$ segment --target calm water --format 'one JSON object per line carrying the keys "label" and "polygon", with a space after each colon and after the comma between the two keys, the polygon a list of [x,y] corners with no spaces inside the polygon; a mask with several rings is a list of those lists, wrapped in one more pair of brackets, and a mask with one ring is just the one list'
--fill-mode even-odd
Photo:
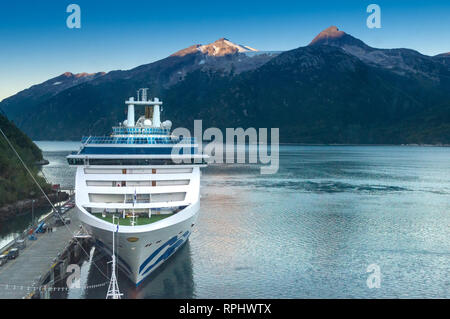
{"label": "calm water", "polygon": [[[74,184],[74,170],[69,168],[65,159],[65,158],[71,151],[79,149],[81,143],[75,142],[39,142],[38,145],[41,149],[45,150],[44,153],[45,158],[49,160],[50,164],[43,170],[48,180],[54,183],[61,183],[61,187],[64,189],[66,187],[72,188]],[[20,215],[15,218],[10,220],[6,223],[0,223],[0,249],[6,245],[12,240],[17,237],[26,229],[31,225],[32,217],[33,217],[37,220],[43,215],[51,212],[51,207],[46,209],[35,209],[34,216],[32,215],[31,210]]]}
{"label": "calm water", "polygon": [[[450,298],[450,148],[406,147],[320,146],[281,146],[280,151],[280,169],[276,175],[260,175],[258,165],[215,165],[204,169],[202,180],[202,206],[196,227],[188,243],[137,289],[119,272],[119,286],[127,298],[354,298],[417,297]],[[64,158],[69,152],[80,147],[78,143],[56,142],[38,142],[50,164],[44,168],[44,174],[55,183],[70,187],[74,185],[74,170],[68,167]],[[93,249],[91,259],[84,262],[82,268],[82,284],[97,284],[105,281],[93,264],[92,260],[106,273],[106,258]],[[94,289],[74,289],[67,294],[54,296],[64,298],[105,298],[107,287]],[[369,289],[366,284],[368,264],[380,265],[382,276],[381,289]]]}
{"label": "calm water", "polygon": [[6,246],[14,239],[20,236],[24,230],[31,226],[33,217],[34,217],[34,221],[39,220],[39,216],[40,217],[51,212],[50,208],[46,209],[35,209],[34,216],[31,211],[25,212],[16,217],[5,222],[0,222],[0,249]]}

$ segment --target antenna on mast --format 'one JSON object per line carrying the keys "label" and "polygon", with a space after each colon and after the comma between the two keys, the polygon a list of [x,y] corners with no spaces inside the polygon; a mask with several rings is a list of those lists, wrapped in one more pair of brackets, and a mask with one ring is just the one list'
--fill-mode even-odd
{"label": "antenna on mast", "polygon": [[137,100],[139,101],[146,102],[147,100],[147,94],[148,88],[139,88],[141,89],[137,90]]}
{"label": "antenna on mast", "polygon": [[[120,293],[116,276],[116,269],[115,248],[115,232],[118,231],[119,223],[116,230],[113,230],[113,242],[112,259],[111,264],[112,262],[112,270],[110,282],[107,294],[106,299],[121,299],[122,293]],[[116,217],[113,213],[113,224],[115,227],[115,225],[114,221]]]}

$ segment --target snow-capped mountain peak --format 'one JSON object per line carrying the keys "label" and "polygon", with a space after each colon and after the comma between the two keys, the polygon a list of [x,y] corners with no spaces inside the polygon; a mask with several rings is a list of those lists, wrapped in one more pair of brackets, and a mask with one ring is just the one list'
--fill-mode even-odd
{"label": "snow-capped mountain peak", "polygon": [[202,45],[198,47],[198,50],[203,53],[213,56],[223,56],[229,54],[233,54],[237,52],[241,53],[245,52],[254,51],[259,51],[250,47],[236,44],[225,38],[221,38],[210,44],[206,45]]}
{"label": "snow-capped mountain peak", "polygon": [[173,54],[173,56],[182,56],[193,53],[200,52],[206,55],[213,56],[224,56],[230,54],[250,52],[257,52],[258,50],[251,47],[242,45],[236,44],[225,38],[220,38],[214,42],[206,45],[197,44],[179,51]]}

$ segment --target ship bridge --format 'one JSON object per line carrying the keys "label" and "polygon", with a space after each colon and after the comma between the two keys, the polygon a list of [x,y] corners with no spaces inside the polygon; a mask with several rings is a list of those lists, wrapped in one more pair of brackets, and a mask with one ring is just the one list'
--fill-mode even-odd
{"label": "ship bridge", "polygon": [[[124,102],[128,107],[127,119],[112,128],[112,134],[108,136],[82,136],[82,146],[79,151],[68,156],[69,165],[86,165],[88,162],[91,166],[100,158],[102,164],[107,163],[106,159],[110,159],[111,165],[117,165],[117,159],[121,159],[122,164],[134,158],[133,163],[140,163],[136,165],[150,165],[148,159],[172,158],[179,156],[183,158],[203,158],[203,156],[198,154],[198,144],[194,137],[183,137],[171,135],[172,122],[167,120],[161,123],[160,114],[162,103],[156,96],[154,99],[148,99],[147,92],[148,89],[144,88],[137,91],[137,98],[131,97]],[[145,109],[145,115],[141,116],[135,122],[135,106],[143,106]],[[144,158],[148,160],[140,161],[133,157]]]}

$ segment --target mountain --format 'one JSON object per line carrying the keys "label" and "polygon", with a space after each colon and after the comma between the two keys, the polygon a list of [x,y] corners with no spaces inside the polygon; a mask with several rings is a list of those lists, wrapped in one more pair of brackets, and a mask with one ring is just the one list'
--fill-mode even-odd
{"label": "mountain", "polygon": [[[6,204],[12,203],[22,199],[34,197],[40,195],[39,191],[10,147],[2,134],[0,134],[0,207]],[[5,117],[0,114],[0,127],[24,161],[31,170],[42,187],[49,192],[49,187],[41,177],[37,175],[38,170],[35,163],[43,159],[41,151],[30,139]],[[3,218],[0,215],[0,220]]]}
{"label": "mountain", "polygon": [[215,57],[228,55],[237,53],[250,52],[258,52],[258,50],[250,47],[249,46],[237,45],[225,38],[221,38],[210,44],[204,45],[199,44],[191,46],[185,49],[179,51],[171,55],[174,56],[184,56],[188,54],[191,54],[199,52],[209,56],[215,56]]}
{"label": "mountain", "polygon": [[360,40],[353,37],[340,30],[335,26],[331,26],[322,31],[311,41],[309,45],[328,45],[337,46],[343,48],[348,46],[349,47],[370,48],[365,43]]}
{"label": "mountain", "polygon": [[[449,95],[441,96],[438,88],[424,85],[421,92],[415,92],[419,84],[392,72],[369,65],[338,47],[323,45],[298,48],[281,54],[256,70],[243,73],[237,77],[224,79],[213,75],[209,78],[200,72],[192,73],[185,80],[170,90],[165,98],[166,104],[175,105],[179,96],[183,96],[187,102],[183,103],[183,108],[168,108],[167,116],[182,126],[190,127],[193,120],[197,118],[204,119],[204,126],[215,126],[223,129],[227,127],[279,127],[282,142],[320,143],[364,143],[377,144],[390,143],[394,144],[407,143],[448,143],[450,139],[450,102]],[[209,91],[201,92],[196,88],[205,86],[204,82],[209,82]]]}
{"label": "mountain", "polygon": [[31,86],[31,87],[3,100],[0,105],[7,112],[8,116],[13,118],[34,108],[34,106],[69,88],[92,80],[102,76],[106,73],[102,72],[94,73],[93,74],[83,73],[74,74],[70,72],[66,72],[40,84]]}
{"label": "mountain", "polygon": [[446,86],[449,82],[448,73],[448,66],[443,65],[443,63],[437,63],[434,57],[423,55],[416,51],[409,49],[379,49],[368,46],[362,41],[351,36],[340,30],[335,26],[331,26],[318,34],[309,45],[326,45],[339,47],[348,53],[355,56],[362,61],[373,66],[383,68],[404,76],[416,78],[420,78],[437,82],[442,80],[446,81]]}
{"label": "mountain", "polygon": [[434,59],[439,61],[443,64],[447,66],[450,66],[450,52],[446,53],[444,53],[436,55],[433,57]]}
{"label": "mountain", "polygon": [[[58,94],[67,92],[73,87],[75,92],[100,88],[104,88],[104,92],[99,92],[98,97],[105,95],[112,96],[110,90],[114,88],[124,92],[125,96],[134,95],[138,85],[142,84],[147,87],[151,87],[154,94],[159,94],[185,78],[186,74],[198,70],[205,72],[218,72],[226,74],[238,74],[242,72],[257,68],[278,54],[278,52],[259,52],[255,49],[245,46],[235,44],[223,38],[207,45],[196,45],[179,51],[164,59],[128,70],[117,70],[106,73],[102,72],[91,74],[84,73],[74,74],[68,72],[22,91],[13,96],[7,98],[0,102],[0,109],[20,127],[33,137],[39,139],[78,138],[79,131],[70,136],[63,136],[56,133],[64,127],[65,123],[60,120],[59,112],[64,108],[54,104],[53,100],[59,100]],[[49,131],[39,133],[40,127],[38,123],[29,123],[33,115],[47,120],[50,116],[57,124]],[[111,115],[107,121],[120,119],[122,114]],[[99,115],[108,109],[106,105]],[[69,113],[79,112],[73,108]],[[102,104],[103,98],[95,101]],[[33,113],[42,113],[42,117]],[[212,48],[218,48],[216,53]],[[80,113],[81,119],[85,114]],[[100,122],[105,122],[101,117]],[[89,109],[86,115],[89,116]]]}
{"label": "mountain", "polygon": [[[312,143],[450,143],[450,69],[445,57],[430,57],[409,49],[376,49],[333,26],[319,33],[307,46],[284,52],[260,52],[243,45],[237,45],[224,38],[207,45],[197,44],[179,51],[164,59],[126,71],[113,71],[86,82],[68,88],[32,106],[28,114],[11,118],[34,139],[79,139],[82,135],[108,134],[111,128],[125,117],[123,101],[141,87],[151,88],[149,94],[162,98],[165,104],[163,117],[171,119],[177,126],[191,127],[194,119],[203,119],[203,127],[279,127],[281,141]],[[0,106],[9,114],[10,109],[1,102]],[[28,102],[21,100],[18,105]]]}
{"label": "mountain", "polygon": [[[248,46],[238,45],[233,43],[225,38],[221,38],[212,43],[205,45],[197,44],[176,52],[167,58],[126,71],[114,72],[110,72],[107,77],[111,76],[111,79],[129,79],[146,81],[159,90],[169,88],[173,85],[183,80],[188,73],[198,70],[205,72],[214,72],[238,74],[245,71],[256,69],[278,54],[275,52],[261,52]],[[100,83],[105,79],[100,79],[96,83]]]}

